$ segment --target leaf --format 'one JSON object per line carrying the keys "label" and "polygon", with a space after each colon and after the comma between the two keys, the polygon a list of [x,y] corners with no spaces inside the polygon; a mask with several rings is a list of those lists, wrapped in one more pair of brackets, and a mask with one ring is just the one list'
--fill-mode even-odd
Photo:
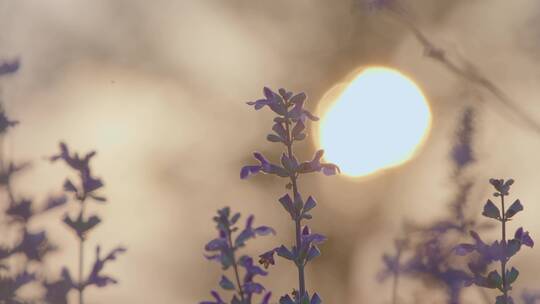
{"label": "leaf", "polygon": [[299,134],[294,137],[295,140],[300,141],[305,139],[306,138],[306,134],[305,133],[301,133]]}
{"label": "leaf", "polygon": [[77,190],[73,183],[68,179],[66,179],[63,186],[65,192],[66,191],[68,192],[72,192],[76,193],[77,191]]}
{"label": "leaf", "polygon": [[[238,296],[234,295],[231,301],[231,304],[244,304],[236,297]],[[210,304],[216,304],[213,302],[211,303],[207,303]]]}
{"label": "leaf", "polygon": [[290,194],[286,194],[280,198],[279,197],[279,201],[285,210],[290,214],[292,219],[294,220],[296,218],[296,214],[293,205],[293,203],[289,195]]}
{"label": "leaf", "polygon": [[87,233],[101,222],[101,220],[98,216],[94,215],[89,217],[87,221],[82,218],[82,214],[81,212],[76,220],[72,219],[66,214],[63,220],[65,224],[74,230],[81,239],[84,239]]}
{"label": "leaf", "polygon": [[284,295],[286,296],[282,296],[279,301],[279,304],[295,304],[295,302],[291,299],[289,295]]}
{"label": "leaf", "polygon": [[295,172],[298,166],[298,163],[295,157],[293,155],[290,159],[286,154],[283,153],[281,158],[281,162],[286,171],[293,173]]}
{"label": "leaf", "polygon": [[511,270],[507,270],[506,272],[506,276],[505,278],[507,282],[507,286],[510,286],[517,278],[519,274],[519,272],[516,268],[512,267]]}
{"label": "leaf", "polygon": [[306,259],[308,262],[312,260],[321,255],[321,253],[318,247],[316,246],[311,246],[307,254]]}
{"label": "leaf", "polygon": [[221,250],[227,247],[228,246],[227,241],[223,238],[217,238],[210,241],[210,242],[206,244],[205,249],[207,251],[216,251]]}
{"label": "leaf", "polygon": [[271,142],[283,142],[283,139],[278,136],[274,134],[271,134],[267,135],[267,140]]}
{"label": "leaf", "polygon": [[233,225],[237,222],[241,215],[240,213],[235,213],[231,219],[230,220],[230,224]]}
{"label": "leaf", "polygon": [[322,302],[322,300],[317,293],[314,293],[311,299],[311,300],[310,304],[321,304]]}
{"label": "leaf", "polygon": [[491,288],[502,288],[502,279],[496,270],[492,271],[488,274],[487,279],[488,287]]}
{"label": "leaf", "polygon": [[292,135],[293,139],[297,140],[301,140],[305,138],[305,134],[301,132],[305,129],[305,126],[301,120],[299,120],[294,127],[292,131]]}
{"label": "leaf", "polygon": [[486,217],[495,219],[500,220],[501,218],[500,211],[496,205],[490,200],[488,199],[485,205],[484,204],[484,209],[482,215]]}
{"label": "leaf", "polygon": [[269,304],[270,299],[272,294],[271,292],[267,292],[262,299],[260,303],[261,304]]}
{"label": "leaf", "polygon": [[261,236],[270,235],[268,234],[273,234],[275,235],[276,233],[274,229],[270,227],[266,226],[260,226],[256,228],[255,227],[254,232],[255,234]]}
{"label": "leaf", "polygon": [[506,248],[506,257],[509,258],[513,256],[519,251],[521,247],[521,243],[519,240],[515,239],[512,239],[508,241]]}
{"label": "leaf", "polygon": [[289,260],[294,261],[296,257],[294,255],[288,248],[283,245],[277,248],[276,248],[275,252],[280,256],[284,258]]}
{"label": "leaf", "polygon": [[245,229],[238,235],[235,241],[235,247],[239,247],[244,246],[245,242],[249,239],[255,237],[255,234],[253,230],[251,229]]}
{"label": "leaf", "polygon": [[234,290],[235,288],[235,286],[233,282],[224,275],[222,275],[221,279],[219,283],[219,284],[223,289],[228,290]]}
{"label": "leaf", "polygon": [[309,211],[315,207],[316,207],[316,202],[313,198],[312,196],[309,196],[305,203],[303,211],[305,213]]}
{"label": "leaf", "polygon": [[258,283],[252,282],[248,282],[243,285],[243,289],[245,293],[250,294],[254,293],[259,294],[263,292],[265,288],[260,284]]}
{"label": "leaf", "polygon": [[523,207],[519,199],[517,199],[507,210],[505,214],[507,219],[512,217],[519,212],[523,210]]}

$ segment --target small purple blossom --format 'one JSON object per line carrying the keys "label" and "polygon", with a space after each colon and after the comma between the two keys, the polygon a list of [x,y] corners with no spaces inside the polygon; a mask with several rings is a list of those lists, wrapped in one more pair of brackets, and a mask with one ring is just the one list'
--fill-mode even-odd
{"label": "small purple blossom", "polygon": [[266,252],[260,255],[259,256],[259,263],[265,267],[266,269],[270,266],[268,265],[275,265],[274,255],[275,253],[275,249],[273,249],[271,250]]}
{"label": "small purple blossom", "polygon": [[19,70],[20,66],[20,61],[19,59],[15,59],[10,61],[5,61],[1,63],[0,64],[0,77],[3,76],[16,73]]}
{"label": "small purple blossom", "polygon": [[[269,292],[262,294],[265,290],[264,286],[254,280],[256,276],[266,276],[268,273],[254,263],[251,257],[244,255],[237,259],[237,251],[245,246],[247,241],[258,236],[264,236],[275,233],[274,229],[267,226],[254,226],[254,215],[248,216],[244,228],[235,236],[232,235],[239,230],[237,224],[241,217],[240,213],[231,213],[230,208],[226,207],[217,211],[217,216],[213,217],[218,232],[218,236],[210,241],[205,246],[205,256],[208,260],[215,261],[220,263],[224,271],[232,268],[236,282],[224,274],[220,278],[219,285],[223,290],[233,292],[231,303],[251,304],[254,294],[262,295],[261,303],[268,303],[270,296]],[[199,303],[225,303],[221,298],[217,292],[211,292],[216,301],[205,301]],[[244,275],[240,281],[240,269],[244,269]]]}

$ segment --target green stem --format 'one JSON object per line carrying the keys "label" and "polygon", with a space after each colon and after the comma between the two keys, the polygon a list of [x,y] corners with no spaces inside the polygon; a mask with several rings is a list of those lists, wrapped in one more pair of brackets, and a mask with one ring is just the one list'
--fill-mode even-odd
{"label": "green stem", "polygon": [[[79,235],[79,267],[78,271],[79,277],[78,275],[79,289],[78,287],[79,293],[79,304],[84,304],[84,292],[85,286],[83,281],[84,275],[83,271],[84,269],[84,244],[85,240],[83,235]],[[80,216],[84,221],[85,205],[85,198],[82,198],[80,202],[81,206],[80,212]]]}
{"label": "green stem", "polygon": [[[507,221],[505,209],[504,194],[501,193],[501,197],[502,217],[501,221],[502,225],[502,242],[505,246],[506,244],[506,221]],[[506,301],[508,298],[508,290],[506,282],[506,266],[507,260],[505,256],[501,262],[501,273],[504,298],[505,298]]]}
{"label": "green stem", "polygon": [[[299,299],[302,299],[306,291],[305,284],[304,263],[297,263],[298,272],[299,288]],[[287,151],[289,159],[293,159],[292,137],[290,129],[290,123],[287,119],[285,125],[286,126],[287,138]],[[298,217],[295,221],[296,247],[298,251],[301,247],[302,243],[301,238],[301,217]],[[289,177],[292,185],[293,201],[299,194],[297,183],[297,175],[294,175]]]}
{"label": "green stem", "polygon": [[233,249],[232,237],[232,233],[229,227],[227,227],[227,240],[229,244],[229,248],[231,248],[231,257],[233,261],[233,264],[232,264],[235,275],[237,286],[238,286],[238,290],[241,300],[242,303],[245,303],[245,298],[240,279],[237,262],[234,247]]}

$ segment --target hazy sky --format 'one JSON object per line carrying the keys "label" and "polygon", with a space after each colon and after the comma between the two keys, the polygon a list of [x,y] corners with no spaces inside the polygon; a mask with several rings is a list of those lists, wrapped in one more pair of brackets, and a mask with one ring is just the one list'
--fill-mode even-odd
{"label": "hazy sky", "polygon": [[[208,296],[208,289],[216,284],[220,266],[207,263],[202,256],[204,243],[214,236],[211,218],[216,209],[224,205],[257,215],[257,221],[277,227],[276,239],[254,242],[253,254],[290,239],[291,225],[275,200],[284,192],[282,182],[266,176],[240,182],[238,175],[241,165],[251,161],[251,151],[262,150],[275,158],[279,152],[263,139],[271,126],[271,114],[256,113],[244,103],[262,96],[263,85],[308,92],[308,107],[316,112],[319,97],[353,70],[363,66],[383,65],[395,68],[410,76],[424,91],[433,110],[433,129],[422,151],[410,163],[366,179],[310,177],[301,181],[301,187],[318,198],[320,207],[313,225],[331,238],[322,248],[323,257],[309,268],[309,285],[320,290],[326,303],[387,303],[378,296],[390,287],[374,281],[382,252],[391,248],[393,239],[405,219],[426,222],[445,212],[445,204],[454,192],[448,155],[459,112],[467,105],[478,106],[476,149],[478,162],[470,173],[478,182],[472,197],[478,209],[490,193],[486,182],[489,177],[515,177],[515,190],[528,209],[520,219],[533,235],[540,235],[540,223],[534,217],[538,213],[540,146],[539,134],[510,122],[504,109],[494,106],[493,96],[448,72],[435,62],[423,56],[423,50],[408,30],[387,15],[370,13],[349,1],[297,0],[293,1],[141,0],[48,0],[0,0],[0,57],[21,57],[23,69],[14,77],[2,81],[2,94],[9,112],[22,123],[7,142],[8,153],[19,159],[34,160],[34,169],[20,180],[18,188],[39,197],[59,189],[67,169],[41,161],[43,157],[56,152],[58,140],[64,140],[79,151],[98,149],[95,172],[105,180],[109,204],[95,208],[106,220],[90,237],[90,245],[100,243],[107,249],[121,243],[130,251],[106,270],[119,279],[120,285],[88,292],[88,303],[194,303]],[[403,0],[408,13],[422,30],[458,61],[466,57],[510,95],[521,108],[540,121],[538,81],[540,77],[540,2],[533,0],[504,1],[458,0],[449,1]],[[60,224],[59,213],[39,224],[52,228],[62,251],[50,257],[48,271],[57,276],[61,265],[76,266],[74,237]],[[268,284],[278,295],[289,291],[295,273],[280,262]],[[540,266],[529,263],[521,281],[535,286],[534,275]],[[307,159],[316,148],[310,140],[298,154]],[[539,258],[538,254],[531,250],[516,260],[516,264]]]}

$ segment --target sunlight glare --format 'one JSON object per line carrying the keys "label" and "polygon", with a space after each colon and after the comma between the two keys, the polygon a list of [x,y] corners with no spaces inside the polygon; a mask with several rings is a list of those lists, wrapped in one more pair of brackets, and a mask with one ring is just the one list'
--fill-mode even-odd
{"label": "sunlight glare", "polygon": [[358,75],[337,94],[329,92],[327,95],[337,96],[323,115],[319,128],[320,144],[325,151],[325,160],[338,164],[344,174],[351,176],[362,176],[402,164],[412,157],[426,138],[431,124],[431,115],[428,103],[417,85],[410,79],[393,69],[377,67],[363,69]]}

